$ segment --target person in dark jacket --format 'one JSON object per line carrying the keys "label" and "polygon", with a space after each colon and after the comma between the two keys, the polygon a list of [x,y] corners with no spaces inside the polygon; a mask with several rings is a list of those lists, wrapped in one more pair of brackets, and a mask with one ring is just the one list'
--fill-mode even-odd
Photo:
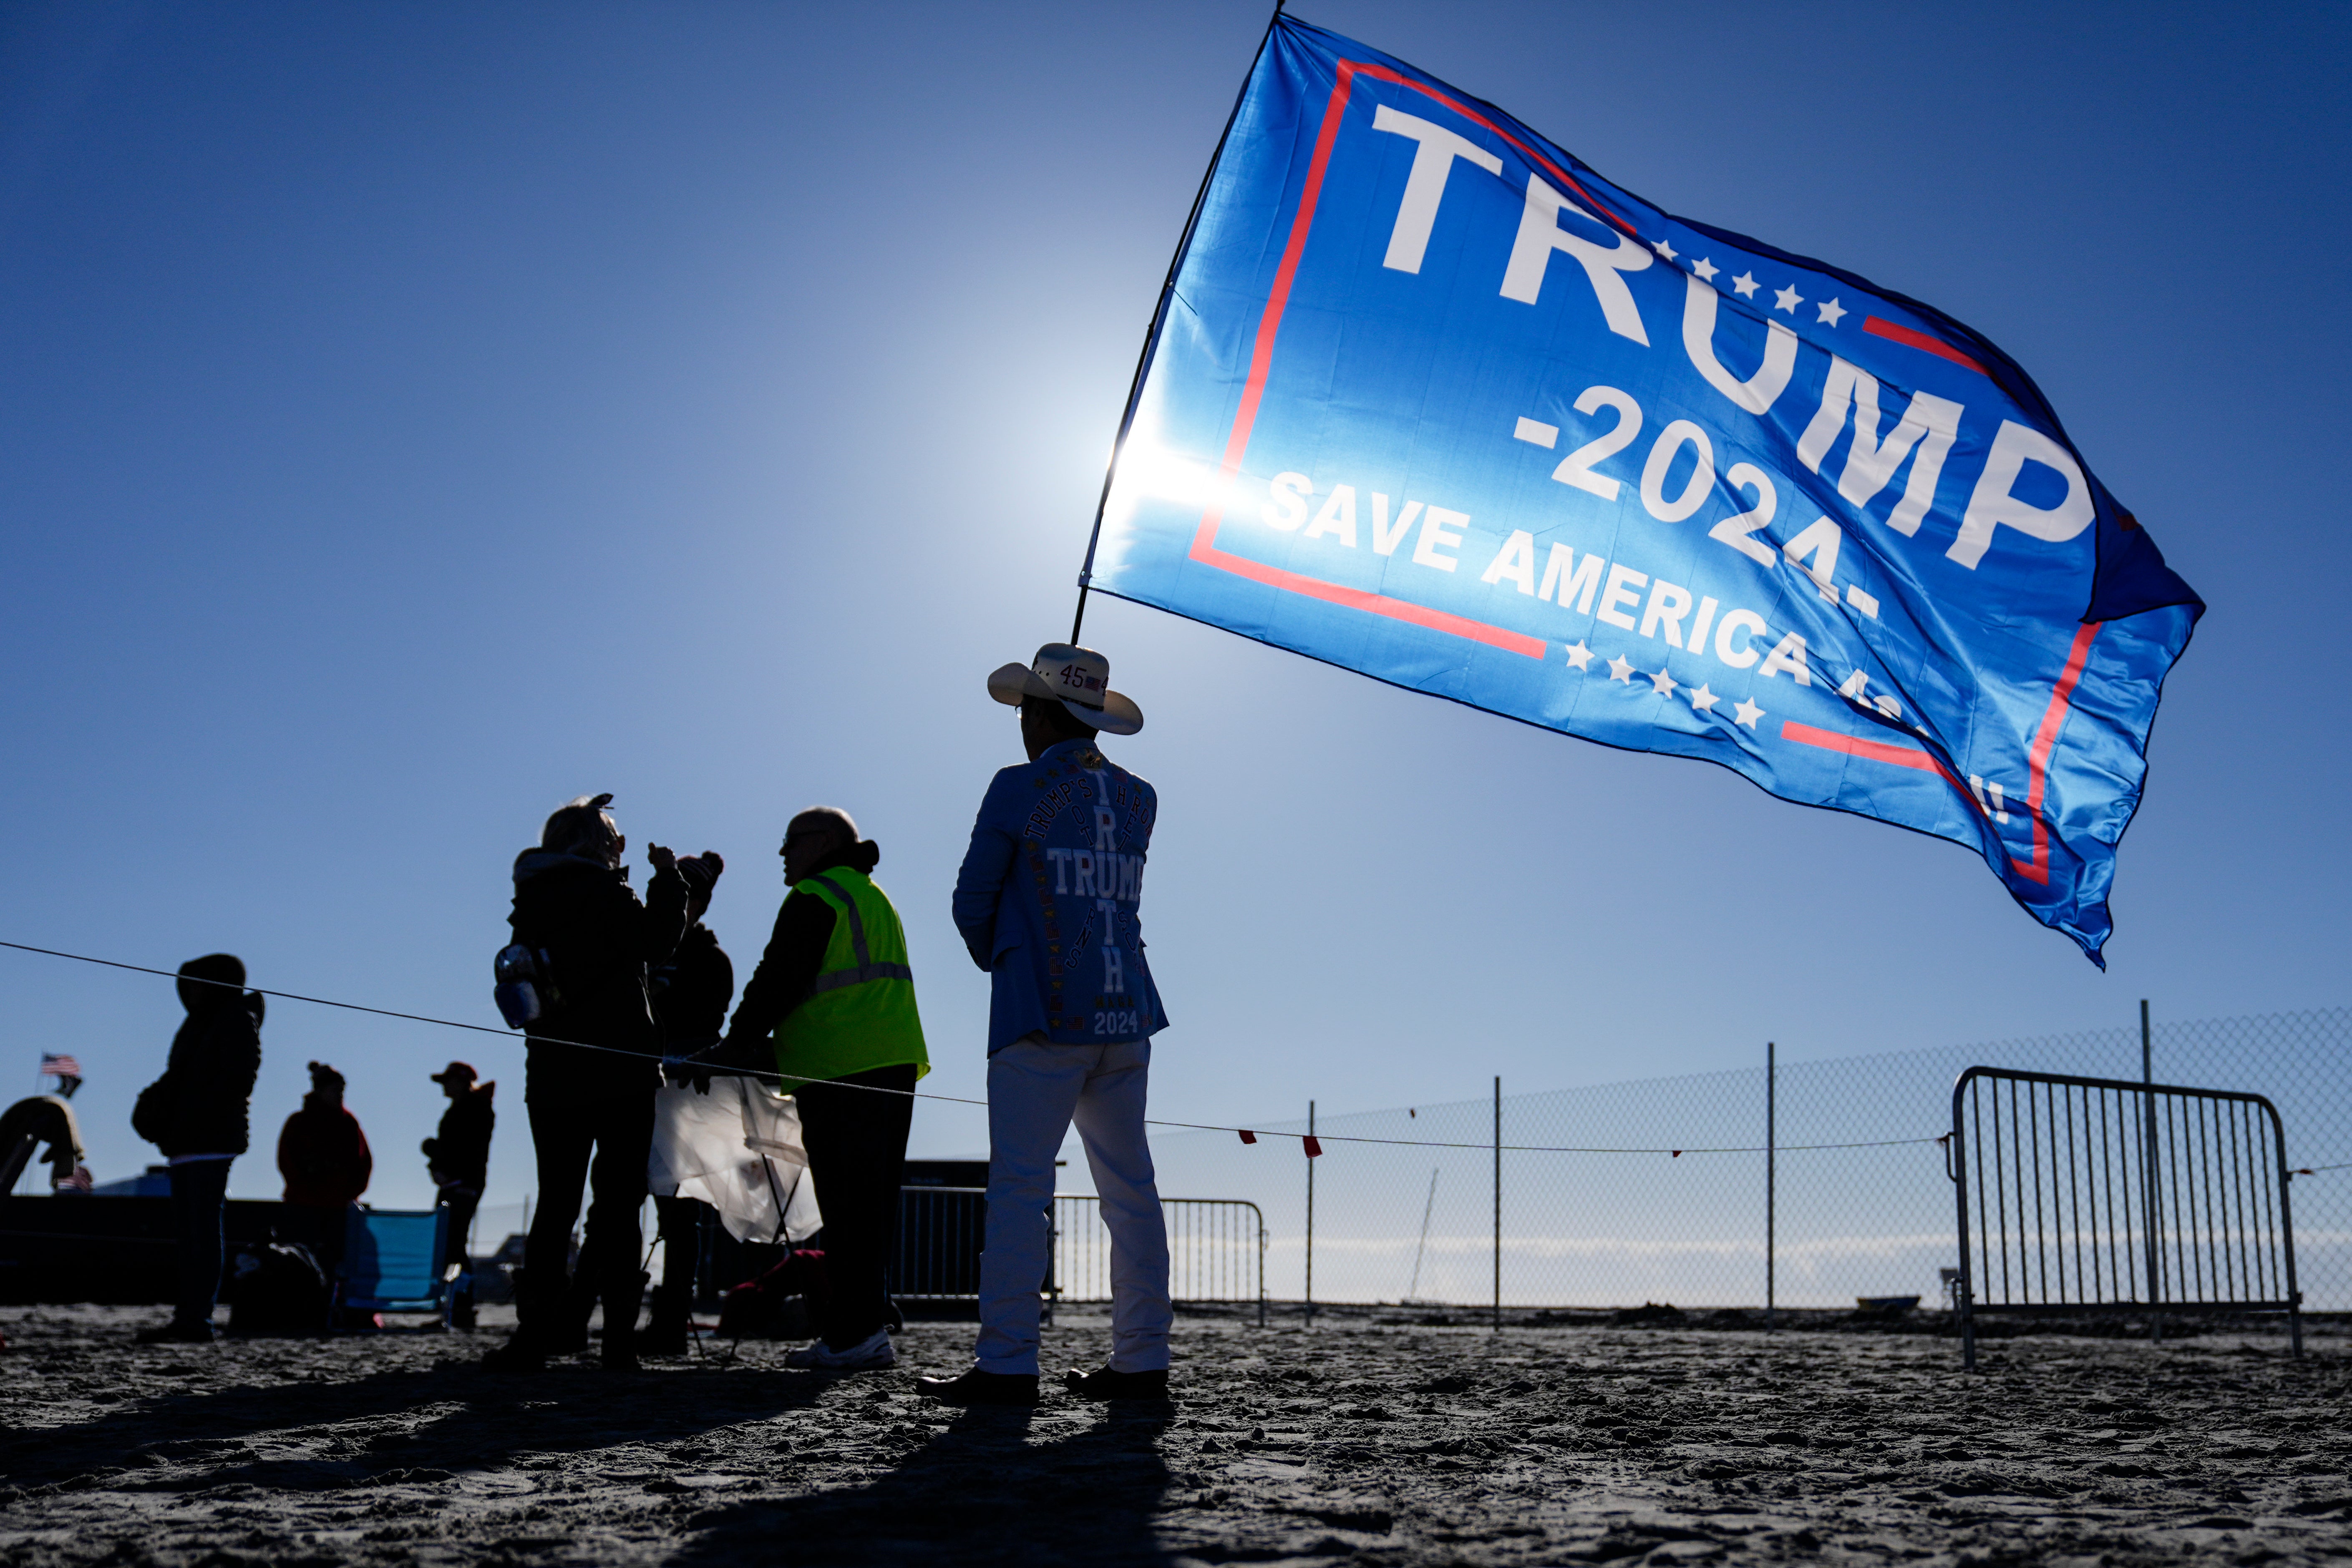
{"label": "person in dark jacket", "polygon": [[824,1292],[817,1342],[788,1353],[788,1366],[843,1372],[886,1370],[897,1363],[887,1330],[896,1316],[885,1279],[896,1240],[900,1186],[915,1083],[929,1069],[900,919],[871,876],[879,860],[879,848],[837,807],[812,807],[793,817],[780,850],[788,888],[769,942],[714,1059],[733,1066],[773,1067],[797,1103],[810,1170],[824,1216]]}
{"label": "person in dark jacket", "polygon": [[212,1321],[223,1272],[226,1189],[231,1163],[249,1147],[249,1101],[261,1060],[260,1028],[266,1005],[260,994],[244,991],[245,966],[233,955],[215,952],[182,965],[176,987],[188,1015],[173,1037],[163,1078],[142,1097],[133,1129],[157,1144],[170,1163],[179,1267],[178,1298],[171,1322],[140,1332],[142,1342],[210,1343],[215,1336]]}
{"label": "person in dark jacket", "polygon": [[340,1212],[357,1201],[372,1179],[373,1159],[362,1128],[344,1103],[346,1079],[329,1064],[314,1061],[308,1064],[313,1088],[283,1126],[278,1150],[278,1166],[286,1182],[284,1202]]}
{"label": "person in dark jacket", "polygon": [[[478,1073],[469,1064],[453,1060],[443,1072],[428,1076],[444,1089],[449,1102],[435,1134],[420,1144],[436,1189],[436,1205],[449,1210],[443,1265],[458,1264],[462,1277],[473,1272],[467,1245],[472,1222],[487,1184],[487,1166],[495,1121],[495,1081],[477,1082]],[[453,1320],[469,1323],[472,1308],[471,1293],[463,1294],[453,1310]]]}
{"label": "person in dark jacket", "polygon": [[[734,969],[713,931],[701,923],[725,861],[717,852],[706,850],[700,856],[679,858],[677,865],[688,886],[688,929],[672,958],[650,972],[649,988],[666,1056],[684,1058],[718,1043],[734,994]],[[639,1348],[647,1354],[684,1354],[705,1239],[717,1215],[710,1205],[690,1197],[656,1195],[655,1202],[664,1254],[663,1283],[652,1292],[650,1317]]]}
{"label": "person in dark jacket", "polygon": [[280,1237],[304,1242],[331,1279],[342,1259],[348,1211],[365,1190],[372,1176],[373,1160],[362,1128],[342,1102],[347,1081],[329,1064],[314,1061],[308,1064],[313,1088],[283,1125],[276,1156],[284,1181],[285,1220]]}
{"label": "person in dark jacket", "polygon": [[612,1371],[635,1368],[635,1324],[642,1301],[639,1213],[645,1197],[661,1043],[647,995],[647,972],[676,951],[686,924],[686,883],[669,849],[651,845],[647,858],[654,869],[644,904],[628,886],[623,838],[601,795],[577,798],[548,817],[539,847],[517,857],[510,924],[515,942],[546,956],[541,1013],[528,1033],[525,1094],[537,1164],[539,1200],[526,1244],[516,1336],[484,1360],[493,1371],[531,1371],[565,1341],[566,1259],[584,1184],[593,1187],[580,1265],[594,1279],[604,1307],[604,1363]]}

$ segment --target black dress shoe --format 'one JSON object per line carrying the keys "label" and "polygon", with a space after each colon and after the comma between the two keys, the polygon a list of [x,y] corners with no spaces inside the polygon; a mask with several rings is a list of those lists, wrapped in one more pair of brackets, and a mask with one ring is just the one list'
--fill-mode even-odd
{"label": "black dress shoe", "polygon": [[492,1349],[480,1359],[478,1365],[483,1372],[503,1373],[531,1374],[544,1370],[544,1356],[538,1344],[519,1331],[506,1342]]}
{"label": "black dress shoe", "polygon": [[135,1336],[139,1343],[187,1343],[208,1344],[215,1342],[216,1336],[214,1325],[208,1321],[193,1321],[175,1318],[168,1323],[141,1331]]}
{"label": "black dress shoe", "polygon": [[920,1394],[948,1403],[967,1405],[1008,1405],[1034,1406],[1039,1401],[1037,1375],[991,1373],[974,1366],[955,1378],[924,1377],[918,1381]]}
{"label": "black dress shoe", "polygon": [[689,1329],[686,1322],[655,1321],[636,1336],[636,1352],[642,1356],[663,1357],[684,1356],[689,1350]]}
{"label": "black dress shoe", "polygon": [[1069,1369],[1063,1373],[1065,1387],[1076,1397],[1097,1400],[1131,1399],[1163,1401],[1168,1398],[1166,1370],[1128,1373],[1117,1371],[1107,1365],[1089,1373]]}

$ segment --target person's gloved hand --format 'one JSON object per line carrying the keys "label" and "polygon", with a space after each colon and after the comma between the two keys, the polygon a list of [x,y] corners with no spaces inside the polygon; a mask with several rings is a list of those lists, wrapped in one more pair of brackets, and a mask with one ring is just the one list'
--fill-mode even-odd
{"label": "person's gloved hand", "polygon": [[677,857],[672,849],[657,845],[649,845],[646,851],[648,862],[657,873],[670,872],[675,868]]}
{"label": "person's gloved hand", "polygon": [[775,1060],[768,1036],[757,1033],[731,1033],[708,1054],[710,1059],[742,1076],[772,1079],[775,1075]]}

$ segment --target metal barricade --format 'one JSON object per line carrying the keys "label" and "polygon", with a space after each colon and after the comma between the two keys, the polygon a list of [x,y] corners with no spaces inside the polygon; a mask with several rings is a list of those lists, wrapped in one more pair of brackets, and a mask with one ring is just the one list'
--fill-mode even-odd
{"label": "metal barricade", "polygon": [[[977,1302],[981,1258],[985,1233],[985,1189],[978,1187],[902,1186],[898,1233],[887,1288],[894,1300],[929,1302]],[[1256,1303],[1261,1328],[1266,1318],[1264,1262],[1267,1233],[1258,1206],[1244,1200],[1162,1199],[1170,1245],[1171,1298],[1183,1302]],[[1051,1211],[1050,1272],[1042,1285],[1048,1314],[1057,1301],[1110,1300],[1110,1244],[1096,1195],[1056,1194]]]}
{"label": "metal barricade", "polygon": [[985,1229],[985,1188],[920,1185],[900,1188],[898,1237],[886,1287],[893,1300],[914,1301],[977,1301],[979,1292],[980,1261]]}
{"label": "metal barricade", "polygon": [[[1179,1302],[1256,1304],[1259,1327],[1265,1327],[1267,1309],[1265,1286],[1265,1225],[1257,1205],[1247,1201],[1163,1198],[1171,1260],[1171,1296]],[[1058,1194],[1054,1203],[1054,1271],[1047,1289],[1057,1300],[1107,1300],[1110,1299],[1110,1238],[1101,1216],[1098,1196]]]}
{"label": "metal barricade", "polygon": [[1967,1369],[1975,1368],[1974,1316],[1992,1311],[2084,1312],[2130,1308],[2147,1310],[2158,1336],[2164,1310],[2210,1309],[2287,1314],[2294,1355],[2302,1352],[2286,1152],[2282,1121],[2269,1100],[2255,1094],[1977,1067],[1964,1070],[1955,1082],[1945,1164],[1956,1189],[1959,1267],[1953,1289]]}

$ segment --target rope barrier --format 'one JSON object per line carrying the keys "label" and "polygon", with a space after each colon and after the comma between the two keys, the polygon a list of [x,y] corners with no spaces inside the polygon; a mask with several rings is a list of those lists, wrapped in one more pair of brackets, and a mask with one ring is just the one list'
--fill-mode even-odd
{"label": "rope barrier", "polygon": [[[1730,1154],[1768,1152],[1766,1146],[1682,1147],[1598,1147],[1526,1145],[1380,1138],[1321,1132],[1314,1134],[1263,1131],[1233,1126],[1146,1119],[1146,1126],[1238,1134],[1243,1143],[1254,1143],[1261,1137],[1281,1137],[1310,1144],[1341,1142],[1365,1145],[1520,1152],[1592,1154]],[[185,975],[168,970],[0,940],[0,948],[126,971],[404,1020],[511,1038],[511,1030],[322,997]],[[558,1046],[629,1057],[714,1076],[749,1076],[782,1079],[778,1074],[723,1067],[672,1056],[525,1033],[526,1044]],[[1778,1152],[1828,1152],[1909,1146],[1941,1142],[1936,1136],[1853,1142],[1774,1146]],[[987,1100],[835,1081],[830,1087],[984,1108]]]}

